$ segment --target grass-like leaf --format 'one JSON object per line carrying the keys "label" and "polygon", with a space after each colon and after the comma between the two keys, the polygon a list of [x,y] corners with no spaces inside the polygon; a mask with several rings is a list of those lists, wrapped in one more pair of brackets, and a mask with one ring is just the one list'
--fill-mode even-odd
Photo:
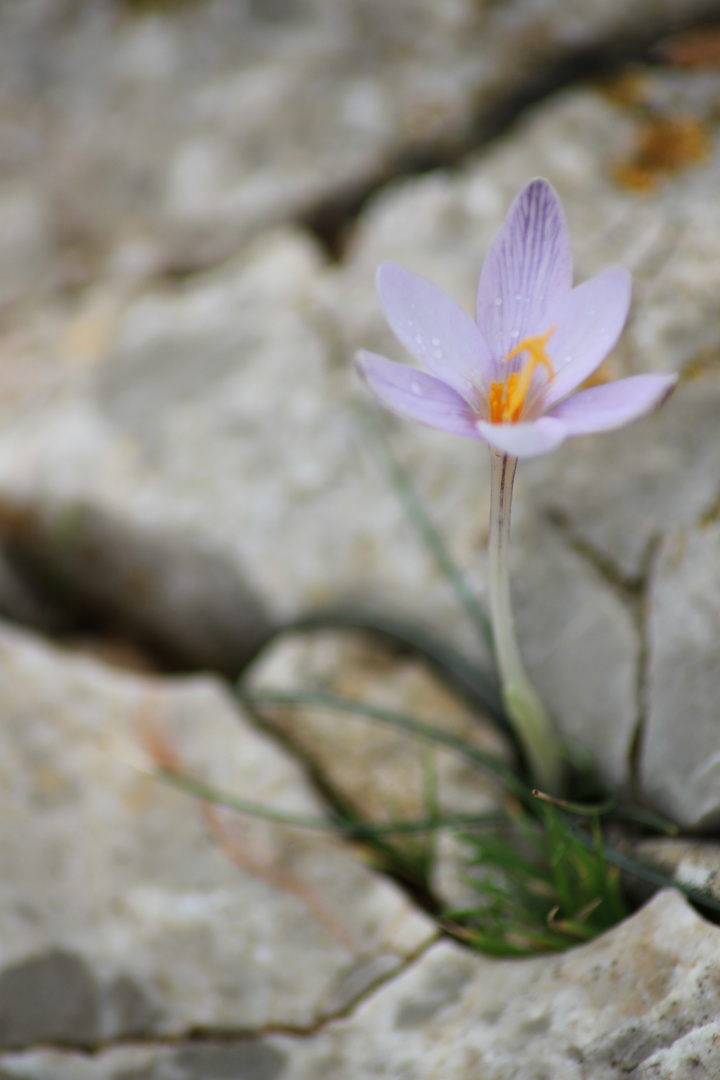
{"label": "grass-like leaf", "polygon": [[598,814],[592,818],[592,842],[589,846],[581,841],[569,815],[548,802],[539,805],[537,817],[524,810],[508,828],[462,834],[468,853],[468,866],[477,870],[465,879],[479,895],[478,907],[445,913],[444,923],[476,948],[494,955],[519,956],[541,951],[566,949],[581,941],[588,940],[624,919],[627,912],[620,885],[619,870],[606,859]]}

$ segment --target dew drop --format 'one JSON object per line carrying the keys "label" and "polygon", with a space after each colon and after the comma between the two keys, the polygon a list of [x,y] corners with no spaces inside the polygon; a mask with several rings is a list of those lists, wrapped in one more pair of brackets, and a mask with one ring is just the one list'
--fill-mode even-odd
{"label": "dew drop", "polygon": [[439,338],[435,337],[433,338],[432,339],[432,344],[435,346],[439,346],[441,342]]}
{"label": "dew drop", "polygon": [[571,362],[572,358],[572,356],[571,355],[567,355],[565,358],[565,362],[566,364]]}
{"label": "dew drop", "polygon": [[438,349],[434,351],[434,357],[439,360],[442,359],[443,354],[441,350]]}
{"label": "dew drop", "polygon": [[515,299],[518,301],[522,301],[523,299],[522,294],[516,294]]}
{"label": "dew drop", "polygon": [[419,395],[422,393],[420,385],[416,382],[411,383],[411,389],[414,394]]}
{"label": "dew drop", "polygon": [[518,331],[517,329],[512,331],[511,336],[514,338],[518,338],[519,336],[519,329]]}
{"label": "dew drop", "polygon": [[415,340],[418,344],[422,345],[423,343],[423,339],[422,335],[417,334],[419,335],[416,335]]}
{"label": "dew drop", "polygon": [[498,297],[495,299],[495,303],[497,306],[501,306],[502,304],[502,298]]}

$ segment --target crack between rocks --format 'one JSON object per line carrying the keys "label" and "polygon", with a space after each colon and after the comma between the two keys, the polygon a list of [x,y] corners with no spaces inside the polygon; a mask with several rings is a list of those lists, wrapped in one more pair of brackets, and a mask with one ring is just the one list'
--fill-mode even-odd
{"label": "crack between rocks", "polygon": [[643,561],[641,576],[642,585],[634,609],[634,618],[639,644],[638,666],[636,688],[636,722],[628,753],[628,762],[631,786],[632,800],[639,805],[643,803],[640,779],[640,763],[648,716],[649,668],[650,655],[648,617],[649,598],[648,591],[652,569],[656,554],[662,541],[662,536],[655,536],[648,544]]}
{"label": "crack between rocks", "polygon": [[114,1049],[174,1049],[192,1046],[227,1046],[274,1037],[308,1039],[318,1036],[330,1024],[346,1019],[384,987],[407,972],[415,964],[444,936],[439,932],[401,960],[396,968],[376,979],[343,1008],[321,1013],[314,1022],[306,1025],[269,1024],[255,1028],[231,1028],[192,1027],[183,1032],[165,1036],[161,1035],[145,1038],[133,1036],[115,1038],[92,1046],[73,1043],[44,1042],[10,1047],[0,1047],[0,1066],[4,1057],[41,1051],[70,1053],[86,1059],[96,1058]]}
{"label": "crack between rocks", "polygon": [[612,560],[589,541],[577,534],[566,515],[559,508],[543,509],[541,513],[547,523],[559,532],[563,540],[571,550],[589,564],[602,579],[623,602],[627,606],[634,608],[642,597],[645,586],[644,570],[637,576],[625,575]]}
{"label": "crack between rocks", "polygon": [[378,172],[344,186],[333,194],[324,197],[296,218],[296,222],[309,230],[322,245],[332,261],[341,262],[354,225],[367,202],[389,184],[404,178],[421,175],[437,169],[458,168],[467,156],[487,147],[508,132],[529,109],[541,103],[558,91],[606,77],[632,63],[655,65],[661,62],[655,52],[657,44],[668,35],[686,32],[716,22],[720,16],[720,3],[711,2],[705,11],[690,18],[671,16],[659,21],[651,29],[618,35],[584,48],[569,48],[542,58],[532,76],[512,91],[500,92],[494,104],[479,106],[463,133],[451,142],[439,142],[403,146]]}

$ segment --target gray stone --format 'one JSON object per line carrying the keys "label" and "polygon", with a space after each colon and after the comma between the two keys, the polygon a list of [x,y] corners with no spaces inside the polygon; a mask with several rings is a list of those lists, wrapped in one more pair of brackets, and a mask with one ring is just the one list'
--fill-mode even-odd
{"label": "gray stone", "polygon": [[93,1044],[99,1037],[99,995],[92,972],[82,959],[70,953],[57,949],[40,956],[32,957],[7,968],[0,977],[0,1047],[32,1045],[38,1043]]}
{"label": "gray stone", "polygon": [[[377,1076],[457,1080],[531,1080],[613,1080],[626,1073],[647,1080],[692,1080],[695,1076],[715,1077],[720,1069],[720,1042],[718,1036],[720,930],[699,918],[675,892],[663,892],[638,914],[600,939],[564,955],[519,961],[502,961],[475,956],[447,942],[435,945],[403,973],[360,1005],[351,1016],[303,1039],[274,1035],[243,1050],[247,1056],[258,1055],[257,1080],[374,1080]],[[10,1077],[40,1080],[197,1080],[211,1075],[214,1049],[194,1049],[189,1059],[200,1064],[196,1074],[178,1070],[185,1050],[154,1048],[113,1048],[84,1061],[74,1054],[33,1052],[0,1057],[0,1066]],[[233,1043],[219,1057],[220,1062],[237,1060],[235,1076],[244,1078],[242,1050]],[[204,1053],[208,1071],[202,1073]]]}
{"label": "gray stone", "polygon": [[[0,21],[0,89],[4,104],[0,138],[4,183],[0,212],[1,304],[12,304],[30,293],[87,283],[105,271],[129,276],[167,270],[183,272],[231,251],[250,234],[347,189],[382,176],[397,161],[427,147],[453,148],[494,118],[498,104],[553,74],[558,61],[611,40],[647,39],[679,20],[673,0],[615,0],[599,5],[587,0],[517,0],[512,5],[456,0],[439,5],[427,0],[399,0],[391,8],[378,0],[263,0],[177,4],[120,2],[68,4],[60,0],[3,5]],[[685,0],[683,20],[707,9],[709,0]]]}
{"label": "gray stone", "polygon": [[[294,745],[319,771],[325,781],[360,815],[377,823],[398,818],[417,819],[433,812],[426,805],[429,767],[433,773],[437,809],[441,814],[485,812],[495,809],[503,789],[457,753],[386,726],[326,709],[273,706],[261,708],[262,718]],[[505,764],[513,760],[507,744],[489,722],[451,692],[419,660],[394,655],[390,649],[354,632],[329,631],[283,637],[263,652],[246,674],[251,692],[323,692],[374,705],[413,718],[461,740]]]}
{"label": "gray stone", "polygon": [[[592,91],[573,91],[544,104],[507,138],[455,171],[397,184],[367,208],[345,266],[329,269],[308,236],[295,229],[266,234],[233,263],[179,285],[143,294],[108,324],[109,300],[97,301],[104,345],[51,399],[27,405],[0,438],[0,500],[9,540],[59,572],[68,592],[189,662],[231,670],[254,650],[272,625],[313,606],[342,601],[404,610],[481,655],[471,629],[459,616],[456,602],[373,463],[363,459],[345,403],[355,386],[348,358],[359,343],[396,354],[372,288],[373,267],[383,258],[395,258],[432,277],[469,304],[485,249],[520,182],[541,171],[556,185],[569,215],[580,278],[623,261],[639,281],[633,319],[609,367],[611,373],[684,368],[686,378],[664,411],[623,433],[573,441],[545,460],[523,464],[518,475],[514,537],[518,630],[531,671],[562,731],[591,750],[606,781],[626,785],[639,704],[636,699],[638,650],[633,611],[652,544],[670,529],[695,522],[716,503],[720,444],[715,433],[717,378],[706,355],[709,312],[704,301],[687,305],[719,267],[703,207],[711,217],[718,155],[641,196],[612,181],[612,164],[631,146],[637,113]],[[484,448],[390,420],[394,449],[448,539],[452,555],[482,592],[488,508],[488,482]],[[548,624],[565,646],[549,645]],[[523,532],[523,506],[534,524]]]}
{"label": "gray stone", "polygon": [[720,845],[716,841],[679,838],[658,837],[640,840],[632,844],[630,851],[635,858],[666,875],[678,884],[704,894],[715,900],[720,900]]}
{"label": "gray stone", "polygon": [[93,1046],[116,1039],[164,1037],[194,1030],[260,1030],[268,1026],[313,1027],[320,1018],[346,1008],[371,984],[388,977],[433,936],[434,928],[391,885],[362,866],[333,837],[215,809],[169,787],[152,774],[158,763],[275,809],[321,819],[324,812],[297,767],[280,749],[253,729],[219,683],[208,678],[165,680],[115,672],[88,658],[58,651],[4,628],[0,632],[1,789],[0,906],[0,1045],[4,1048],[45,1044]]}
{"label": "gray stone", "polygon": [[640,643],[632,609],[596,568],[572,549],[560,532],[519,503],[512,543],[513,598],[520,644],[531,679],[550,709],[562,737],[588,754],[598,775],[605,783],[617,789],[628,789],[631,778],[631,753],[638,717],[637,691],[640,659]]}
{"label": "gray stone", "polygon": [[653,568],[648,611],[648,641],[647,710],[640,765],[643,790],[657,807],[686,827],[713,828],[720,822],[720,794],[717,786],[720,767],[720,720],[717,713],[720,696],[720,669],[718,665],[718,644],[720,640],[720,525],[713,523],[671,534],[663,541]]}

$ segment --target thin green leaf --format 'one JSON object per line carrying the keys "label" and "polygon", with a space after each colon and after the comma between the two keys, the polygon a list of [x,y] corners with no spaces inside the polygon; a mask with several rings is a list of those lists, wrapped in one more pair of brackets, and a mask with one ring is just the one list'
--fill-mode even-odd
{"label": "thin green leaf", "polygon": [[481,750],[472,744],[444,730],[417,720],[403,713],[324,692],[307,691],[289,692],[266,690],[247,692],[240,683],[238,690],[239,699],[250,708],[277,705],[299,708],[309,707],[326,709],[372,721],[404,731],[429,742],[444,746],[456,752],[463,757],[491,771],[513,794],[526,803],[532,803],[531,790],[517,777],[515,773],[496,757]]}

